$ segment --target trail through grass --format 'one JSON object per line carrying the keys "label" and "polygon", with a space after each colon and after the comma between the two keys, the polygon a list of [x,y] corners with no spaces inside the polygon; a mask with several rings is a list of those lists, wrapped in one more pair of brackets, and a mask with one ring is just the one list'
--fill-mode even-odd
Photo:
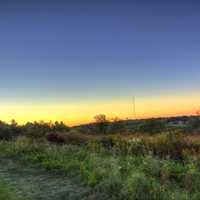
{"label": "trail through grass", "polygon": [[102,199],[98,194],[92,194],[92,191],[88,188],[80,184],[78,184],[61,174],[54,172],[48,172],[44,170],[39,169],[35,167],[30,167],[24,166],[18,162],[14,160],[0,157],[0,178],[8,183],[15,188],[18,195],[25,198],[33,200],[67,200],[88,199],[86,200]]}

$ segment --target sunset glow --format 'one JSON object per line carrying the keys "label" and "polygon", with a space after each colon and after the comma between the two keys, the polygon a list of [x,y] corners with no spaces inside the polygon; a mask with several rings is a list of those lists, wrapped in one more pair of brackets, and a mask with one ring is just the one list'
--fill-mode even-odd
{"label": "sunset glow", "polygon": [[[123,119],[134,119],[133,110],[133,103],[130,97],[130,99],[118,101],[110,101],[74,103],[44,104],[27,104],[23,105],[17,104],[6,104],[0,105],[1,114],[1,118],[9,122],[12,119],[16,119],[20,123],[24,123],[28,121],[36,121],[40,120],[47,121],[63,121],[69,125],[75,125],[92,122],[93,118],[96,114],[102,113],[106,114],[109,119],[116,117]],[[184,96],[170,97],[170,96],[155,98],[136,98],[136,117],[139,119],[143,118],[156,117],[174,116],[181,115],[194,115],[200,107],[200,96],[191,95],[189,96]]]}

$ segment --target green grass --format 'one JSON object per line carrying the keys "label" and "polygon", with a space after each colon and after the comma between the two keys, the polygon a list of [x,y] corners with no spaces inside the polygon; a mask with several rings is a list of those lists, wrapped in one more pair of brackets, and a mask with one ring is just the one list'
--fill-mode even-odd
{"label": "green grass", "polygon": [[5,156],[19,159],[26,164],[33,163],[37,164],[42,168],[49,170],[57,170],[62,172],[71,177],[77,177],[87,185],[93,188],[93,190],[107,194],[109,200],[160,200],[200,200],[200,172],[198,158],[192,158],[185,160],[182,162],[170,159],[163,159],[150,155],[124,155],[117,154],[113,151],[108,151],[99,147],[99,151],[92,150],[92,148],[67,145],[58,146],[44,142],[36,142],[29,140],[26,138],[19,138],[14,142],[0,142],[0,148],[1,156]]}
{"label": "green grass", "polygon": [[0,200],[25,200],[24,198],[18,197],[17,196],[15,191],[12,187],[8,186],[5,182],[0,180]]}

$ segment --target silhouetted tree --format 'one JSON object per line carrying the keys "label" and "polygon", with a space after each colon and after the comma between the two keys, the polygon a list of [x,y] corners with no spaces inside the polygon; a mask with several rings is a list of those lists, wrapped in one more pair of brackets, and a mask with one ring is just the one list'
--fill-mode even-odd
{"label": "silhouetted tree", "polygon": [[61,122],[56,121],[52,128],[54,130],[52,131],[59,132],[66,132],[70,130],[70,128],[61,121]]}
{"label": "silhouetted tree", "polygon": [[96,115],[94,118],[96,122],[96,128],[98,133],[100,133],[105,134],[107,131],[108,126],[109,122],[106,117],[106,115],[102,114],[98,114],[100,115]]}
{"label": "silhouetted tree", "polygon": [[32,122],[28,122],[24,125],[23,130],[23,131],[25,135],[32,138],[37,139],[44,137],[45,137],[46,133],[51,132],[51,128],[50,124],[42,121],[36,122],[38,121],[34,121],[32,124]]}
{"label": "silhouetted tree", "polygon": [[0,121],[0,139],[3,140],[8,140],[13,138],[13,136],[14,138],[16,134],[12,129],[10,125],[2,121]]}

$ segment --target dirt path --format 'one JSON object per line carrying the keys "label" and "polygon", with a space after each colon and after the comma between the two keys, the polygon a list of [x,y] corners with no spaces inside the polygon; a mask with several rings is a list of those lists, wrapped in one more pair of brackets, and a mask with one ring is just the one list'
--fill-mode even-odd
{"label": "dirt path", "polygon": [[98,200],[102,200],[106,198],[96,194],[92,194],[92,191],[88,188],[80,184],[75,184],[75,182],[64,176],[60,174],[56,174],[55,172],[49,172],[34,167],[30,167],[24,166],[18,162],[11,159],[0,158],[0,179],[4,180],[8,183],[16,188],[18,194],[29,199],[34,200]]}

